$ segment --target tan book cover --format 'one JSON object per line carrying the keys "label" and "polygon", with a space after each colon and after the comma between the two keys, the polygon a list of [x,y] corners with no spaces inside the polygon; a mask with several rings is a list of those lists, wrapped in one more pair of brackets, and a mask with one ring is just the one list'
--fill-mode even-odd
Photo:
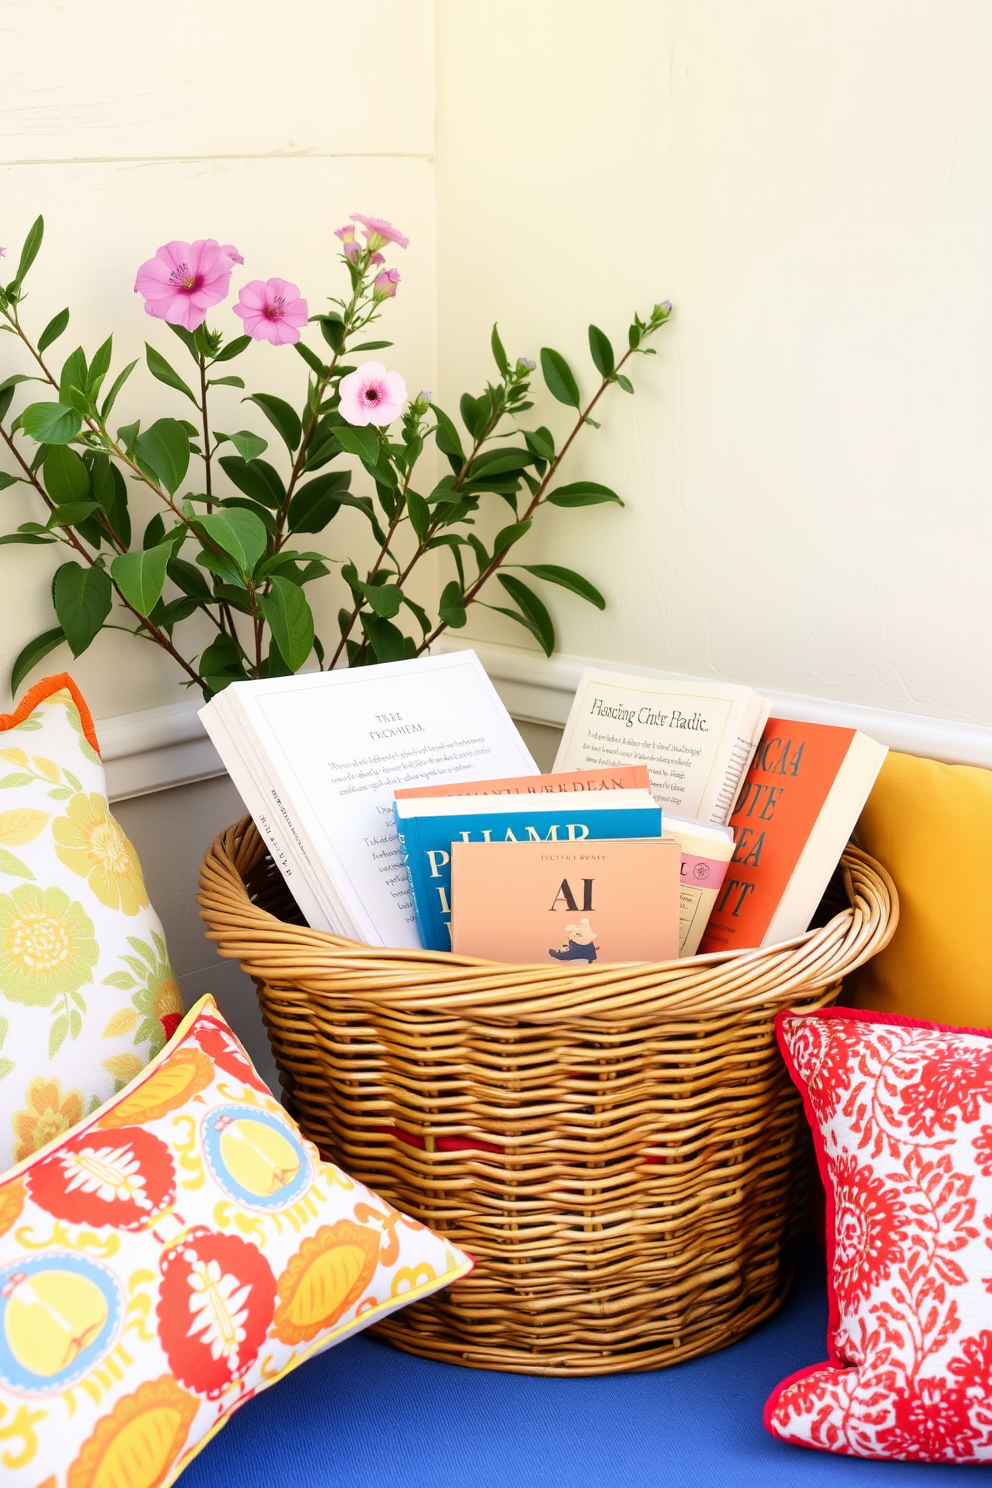
{"label": "tan book cover", "polygon": [[677,841],[681,849],[680,936],[680,957],[693,956],[697,951],[735,848],[733,835],[729,828],[677,817],[664,813],[663,834]]}
{"label": "tan book cover", "polygon": [[534,795],[626,789],[650,790],[649,773],[645,765],[623,765],[608,769],[577,770],[551,774],[520,776],[486,780],[443,781],[421,787],[400,789],[393,792],[397,800],[459,795],[515,794]]}
{"label": "tan book cover", "polygon": [[603,839],[570,843],[538,842],[453,843],[451,851],[452,881],[452,950],[457,953],[512,963],[559,962],[580,970],[597,962],[665,961],[679,956],[681,847],[676,841],[659,839]]}

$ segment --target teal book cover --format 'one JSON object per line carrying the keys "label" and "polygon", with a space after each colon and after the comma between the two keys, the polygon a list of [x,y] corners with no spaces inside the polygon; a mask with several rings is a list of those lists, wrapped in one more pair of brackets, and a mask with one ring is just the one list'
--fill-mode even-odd
{"label": "teal book cover", "polygon": [[571,795],[561,798],[530,797],[525,804],[520,798],[458,797],[395,801],[394,806],[397,828],[409,873],[419,933],[424,948],[450,951],[451,885],[450,855],[452,842],[522,842],[531,841],[573,843],[585,840],[655,838],[662,836],[662,809],[645,794],[622,804],[616,800],[622,792],[611,792],[608,800]]}

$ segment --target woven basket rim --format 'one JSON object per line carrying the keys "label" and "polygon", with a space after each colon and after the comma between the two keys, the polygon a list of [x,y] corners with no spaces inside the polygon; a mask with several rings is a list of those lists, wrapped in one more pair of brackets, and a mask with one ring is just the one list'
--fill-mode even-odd
{"label": "woven basket rim", "polygon": [[724,1013],[786,1000],[792,991],[829,985],[854,971],[888,943],[899,921],[898,894],[893,880],[880,863],[852,844],[845,849],[840,865],[849,904],[824,926],[767,948],[724,952],[659,963],[596,963],[579,973],[559,964],[509,965],[437,951],[372,946],[281,920],[251,899],[244,876],[264,863],[265,844],[249,816],[219,834],[208,851],[200,871],[198,900],[208,933],[222,956],[239,960],[248,973],[263,980],[304,988],[309,995],[332,995],[346,983],[349,997],[396,1008],[485,1018],[624,1021],[663,1012],[666,1018]]}

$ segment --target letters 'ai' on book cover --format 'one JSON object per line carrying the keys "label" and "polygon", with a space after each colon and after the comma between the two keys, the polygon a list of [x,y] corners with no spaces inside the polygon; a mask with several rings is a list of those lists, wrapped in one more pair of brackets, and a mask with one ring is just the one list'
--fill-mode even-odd
{"label": "letters 'ai' on book cover", "polygon": [[611,671],[588,667],[581,676],[553,769],[601,769],[626,764],[646,764],[653,793],[665,810],[720,825],[726,823],[770,709],[766,699],[744,686],[684,678],[666,678],[634,671]]}
{"label": "letters 'ai' on book cover", "polygon": [[766,946],[802,934],[808,927],[884,761],[888,749],[854,729],[769,718],[730,821],[735,837],[735,851],[700,946],[701,953]]}
{"label": "letters 'ai' on book cover", "polygon": [[617,791],[591,795],[521,798],[498,796],[467,796],[394,801],[396,823],[405,854],[422,943],[428,949],[449,950],[451,902],[450,854],[453,841],[493,843],[527,841],[572,843],[607,838],[661,837],[662,811],[646,791]]}
{"label": "letters 'ai' on book cover", "polygon": [[627,765],[603,770],[577,770],[554,774],[531,775],[487,780],[469,780],[438,783],[416,788],[399,789],[395,793],[395,799],[413,799],[457,795],[545,795],[627,789],[650,790],[648,769],[642,765]]}
{"label": "letters 'ai' on book cover", "polygon": [[478,775],[538,775],[538,769],[474,652],[461,652],[349,669],[233,683],[209,702],[199,715],[306,919],[312,926],[375,945],[419,947],[414,909],[393,814],[394,789]]}
{"label": "letters 'ai' on book cover", "polygon": [[592,840],[580,842],[455,842],[452,846],[452,949],[457,953],[510,963],[558,962],[579,971],[597,962],[666,961],[678,957],[680,850],[674,839]]}

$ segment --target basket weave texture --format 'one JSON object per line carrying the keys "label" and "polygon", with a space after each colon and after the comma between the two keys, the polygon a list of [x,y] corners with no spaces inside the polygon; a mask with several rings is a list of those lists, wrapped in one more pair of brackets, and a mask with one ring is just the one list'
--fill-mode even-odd
{"label": "basket weave texture", "polygon": [[254,978],[288,1104],[307,1136],[346,1171],[472,1253],[478,1265],[469,1277],[379,1324],[379,1332],[400,1348],[449,1363],[549,1375],[581,1375],[656,1368],[731,1343],[777,1309],[789,1280],[789,1243],[802,1211],[808,1156],[800,1103],[774,1044],[773,1019],[781,1007],[818,1008],[836,998],[843,977],[887,943],[899,917],[895,888],[883,868],[853,846],[846,850],[837,879],[842,907],[822,928],[770,949],[632,966],[509,966],[436,952],[370,947],[306,928],[249,818],[217,837],[200,872],[200,903],[211,939]]}

